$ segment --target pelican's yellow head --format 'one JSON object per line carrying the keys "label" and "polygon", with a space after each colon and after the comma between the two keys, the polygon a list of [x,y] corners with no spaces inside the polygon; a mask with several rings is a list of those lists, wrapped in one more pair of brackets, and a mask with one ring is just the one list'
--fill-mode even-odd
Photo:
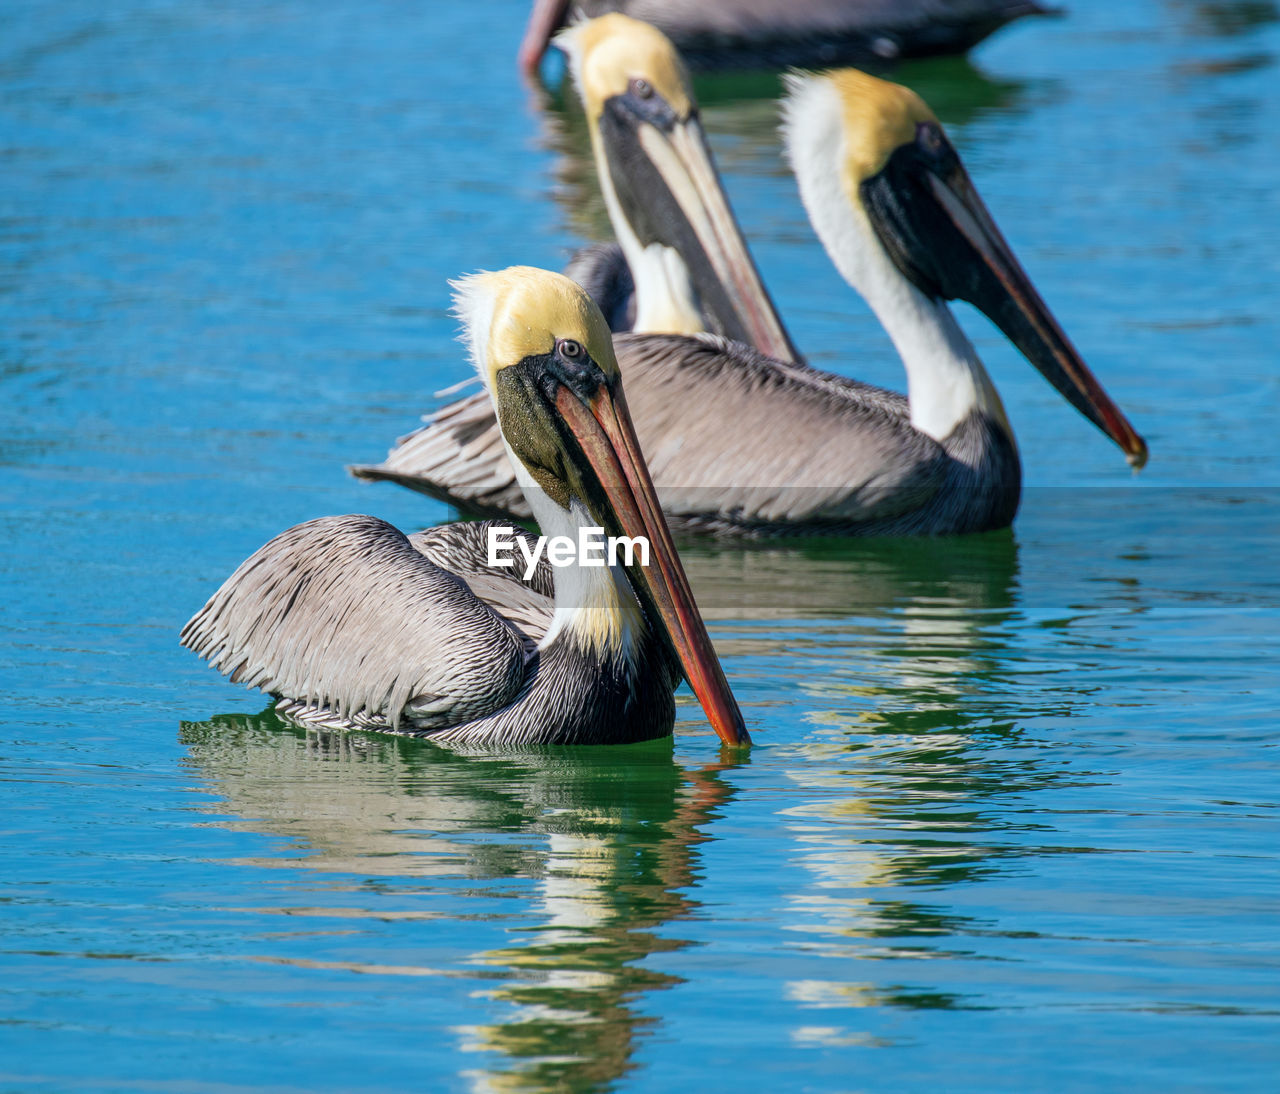
{"label": "pelican's yellow head", "polygon": [[596,303],[574,282],[560,274],[532,267],[516,266],[495,272],[480,272],[450,282],[455,291],[454,312],[463,324],[475,367],[492,395],[497,389],[497,373],[528,359],[554,354],[558,345],[568,342],[581,346],[609,380],[617,379],[618,369],[610,331]]}
{"label": "pelican's yellow head", "polygon": [[856,192],[862,182],[880,172],[897,149],[916,140],[918,124],[929,122],[937,124],[937,118],[920,96],[909,88],[874,77],[855,69],[846,69],[826,75],[840,102],[845,136],[844,183],[849,192]]}
{"label": "pelican's yellow head", "polygon": [[566,419],[577,420],[620,392],[618,367],[607,322],[590,296],[574,282],[560,274],[529,267],[511,267],[502,271],[478,273],[455,281],[455,313],[463,322],[473,361],[491,397],[500,429],[520,476],[521,464],[529,473],[526,489],[538,488],[563,509],[568,509],[571,496],[583,497],[580,469],[576,464]]}
{"label": "pelican's yellow head", "polygon": [[934,113],[917,93],[908,88],[851,68],[815,74],[792,74],[787,78],[788,96],[785,106],[785,126],[794,154],[806,131],[822,130],[821,143],[839,150],[838,175],[846,195],[854,200],[862,183],[880,173],[895,151],[915,141],[922,122],[940,126]]}
{"label": "pelican's yellow head", "polygon": [[607,101],[617,96],[633,94],[641,98],[660,97],[682,121],[692,113],[694,106],[688,74],[674,46],[662,32],[649,24],[618,13],[612,13],[568,27],[556,37],[555,44],[566,53],[588,117],[593,122],[599,118]]}

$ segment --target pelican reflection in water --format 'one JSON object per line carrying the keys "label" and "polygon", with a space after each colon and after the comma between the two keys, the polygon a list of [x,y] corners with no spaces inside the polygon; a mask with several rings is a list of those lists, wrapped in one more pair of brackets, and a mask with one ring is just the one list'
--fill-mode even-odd
{"label": "pelican reflection in water", "polygon": [[544,271],[515,267],[460,280],[456,301],[476,365],[494,402],[505,443],[543,534],[579,542],[583,528],[648,540],[650,558],[636,550],[624,565],[544,567],[523,580],[516,570],[489,566],[487,525],[447,525],[408,537],[383,521],[359,516],[325,518],[290,528],[247,559],[182,631],[182,641],[233,679],[278,697],[280,714],[302,724],[387,730],[467,745],[626,743],[670,734],[682,667],[716,730],[728,744],[749,743],[745,726],[689,590],[627,416],[608,328],[593,301],[570,279]]}
{"label": "pelican reflection in water", "polygon": [[[1021,497],[1021,467],[1013,432],[994,384],[946,303],[955,298],[979,307],[1072,404],[1118,445],[1136,468],[1146,461],[1147,447],[1084,363],[1036,291],[996,226],[935,116],[912,91],[853,70],[792,78],[785,110],[788,151],[810,219],[839,271],[870,303],[901,356],[909,379],[907,396],[761,354],[745,345],[710,336],[623,334],[615,340],[637,432],[669,520],[684,530],[751,536],[952,534],[1010,525]],[[649,244],[655,209],[681,208],[691,221],[692,189],[671,151],[688,86],[665,76],[674,69],[651,50],[638,70],[636,53],[605,47],[625,21],[614,16],[609,35],[588,24],[569,38],[575,76],[594,127],[593,143],[614,226],[630,261]],[[475,396],[444,408],[422,429],[404,439],[381,466],[355,468],[357,475],[409,485],[480,516],[528,512],[487,401]],[[667,246],[648,267],[652,281],[673,268]],[[712,269],[695,259],[677,270]]]}
{"label": "pelican reflection in water", "polygon": [[[452,1014],[431,1035],[456,1037],[469,1049],[482,1049],[473,1066],[500,1090],[601,1090],[636,1067],[635,1055],[655,1021],[645,997],[681,983],[678,977],[652,968],[651,961],[689,946],[687,921],[698,915],[704,874],[700,850],[735,791],[724,764],[690,767],[674,762],[671,739],[617,749],[566,749],[463,757],[393,737],[285,727],[269,712],[259,716],[229,715],[180,727],[188,765],[214,799],[204,809],[236,830],[278,837],[238,866],[297,872],[284,907],[257,906],[242,913],[259,930],[266,951],[247,959],[300,967],[308,978],[319,968],[359,973],[375,996],[398,977],[426,977],[442,985],[441,998],[457,985],[481,1020],[462,1026]],[[362,1006],[367,997],[342,980],[343,1006]],[[289,933],[269,931],[274,916]],[[493,893],[503,893],[502,908],[495,911]],[[326,989],[308,979],[307,993]],[[352,927],[366,943],[352,943]]]}

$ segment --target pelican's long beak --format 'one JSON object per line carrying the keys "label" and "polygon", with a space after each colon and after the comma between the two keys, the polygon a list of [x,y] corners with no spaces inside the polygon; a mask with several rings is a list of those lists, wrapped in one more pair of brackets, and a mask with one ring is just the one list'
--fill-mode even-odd
{"label": "pelican's long beak", "polygon": [[644,537],[650,545],[649,564],[629,566],[633,584],[657,614],[679,656],[687,678],[718,735],[728,745],[750,745],[750,737],[691,592],[640,449],[620,388],[601,387],[586,401],[563,385],[556,393],[555,406],[589,462],[623,535]]}
{"label": "pelican's long beak", "polygon": [[922,290],[945,299],[961,298],[982,310],[1072,405],[1123,449],[1131,466],[1141,469],[1148,457],[1147,445],[1083,361],[1026,274],[978,194],[962,163],[940,131],[929,131],[893,155],[882,171],[861,184],[862,201],[878,236],[898,268]]}
{"label": "pelican's long beak", "polygon": [[750,344],[771,356],[792,362],[800,359],[761,280],[721,184],[707,141],[696,112],[680,120],[657,96],[642,102],[630,91],[606,101],[598,123],[597,166],[612,185],[623,217],[642,248],[656,243],[674,250],[686,262],[691,282],[716,333]]}

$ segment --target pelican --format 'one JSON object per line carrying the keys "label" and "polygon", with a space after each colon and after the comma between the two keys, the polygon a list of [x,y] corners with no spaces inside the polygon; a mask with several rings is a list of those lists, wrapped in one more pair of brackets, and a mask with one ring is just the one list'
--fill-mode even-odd
{"label": "pelican", "polygon": [[668,735],[674,722],[673,690],[685,673],[717,733],[730,745],[750,740],[681,568],[627,413],[608,327],[591,297],[566,277],[525,266],[456,281],[455,309],[497,416],[507,454],[543,533],[578,541],[583,529],[648,540],[650,560],[637,548],[624,564],[543,567],[526,580],[489,564],[489,525],[453,524],[408,537],[376,517],[326,517],[289,528],[248,558],[182,630],[181,642],[234,680],[276,696],[278,714],[301,725],[383,730],[471,747],[633,742]]}
{"label": "pelican", "polygon": [[800,359],[761,279],[719,179],[684,64],[670,41],[651,25],[616,13],[573,26],[556,37],[571,63],[586,115],[600,184],[619,245],[595,245],[578,254],[565,272],[591,292],[615,328],[627,304],[628,287],[635,288],[630,329],[647,333],[714,333],[752,345],[766,354],[788,360]]}
{"label": "pelican", "polygon": [[[867,299],[902,358],[908,377],[908,396],[777,359],[714,336],[622,335],[615,340],[639,437],[670,523],[685,530],[748,536],[956,534],[1006,527],[1016,516],[1022,472],[1014,436],[996,388],[946,302],[957,297],[980,308],[1068,400],[1121,448],[1134,468],[1146,462],[1147,446],[1094,377],[1043,302],[996,226],[936,117],[916,94],[905,88],[851,69],[791,77],[783,110],[786,145],[810,219],[839,272]],[[445,407],[366,476],[396,480],[480,515],[525,512],[486,403],[471,398]]]}
{"label": "pelican", "polygon": [[695,67],[705,69],[856,64],[967,51],[1001,27],[1025,15],[1052,13],[1034,0],[740,0],[579,0],[535,0],[518,55],[520,70],[532,77],[556,30],[576,15],[591,17],[618,10],[655,25],[665,32]]}
{"label": "pelican", "polygon": [[[620,14],[608,14],[562,31],[556,40],[569,56],[588,120],[598,177],[619,243],[594,244],[576,253],[564,272],[590,292],[615,332],[694,334],[708,331],[751,346],[767,355],[791,362],[801,359],[763,283],[719,179],[686,68],[670,41],[654,27]],[[470,513],[500,515],[513,510],[529,516],[515,479],[508,477],[502,499],[489,507],[439,489],[433,480],[431,455],[418,453],[418,444],[435,445],[430,430],[420,430],[403,439],[382,464],[352,465],[352,474],[373,481],[392,481],[454,502]],[[459,428],[468,429],[472,413],[479,415],[490,459],[505,459],[488,398],[483,394],[457,405],[469,412]]]}

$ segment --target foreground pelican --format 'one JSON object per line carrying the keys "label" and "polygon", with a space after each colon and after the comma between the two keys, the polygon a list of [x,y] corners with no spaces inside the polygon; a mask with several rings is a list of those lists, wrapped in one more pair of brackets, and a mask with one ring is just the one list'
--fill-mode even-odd
{"label": "foreground pelican", "polygon": [[530,75],[535,71],[556,29],[571,19],[571,5],[580,15],[593,16],[620,10],[662,28],[697,68],[787,67],[793,65],[830,65],[965,52],[1006,24],[1025,15],[1048,13],[1036,0],[758,0],[575,0],[535,0],[519,52],[520,70]]}
{"label": "foreground pelican", "polygon": [[544,535],[580,542],[583,530],[647,539],[650,559],[637,547],[624,565],[574,564],[554,570],[545,564],[526,584],[513,570],[489,566],[489,525],[446,525],[408,538],[378,518],[359,516],[324,518],[290,528],[247,559],[182,631],[181,642],[235,680],[278,697],[277,714],[302,724],[386,730],[472,746],[633,742],[670,734],[681,665],[720,738],[733,745],[750,740],[690,592],[630,425],[607,324],[585,292],[561,275],[517,267],[458,281],[456,309],[465,326],[473,360],[492,398],[506,450]]}
{"label": "foreground pelican", "polygon": [[[838,270],[866,298],[892,338],[907,370],[909,398],[839,376],[772,359],[720,338],[624,335],[615,340],[640,441],[670,521],[689,530],[753,536],[964,533],[1008,526],[1017,512],[1022,472],[1014,437],[996,388],[945,301],[958,297],[978,306],[1073,405],[1118,444],[1136,468],[1146,461],[1147,447],[1083,362],[1011,253],[934,115],[912,91],[853,70],[792,78],[785,107],[787,148],[809,216]],[[443,408],[426,428],[406,439],[376,475],[422,490],[472,512],[490,515],[525,511],[486,404],[473,398]]]}

